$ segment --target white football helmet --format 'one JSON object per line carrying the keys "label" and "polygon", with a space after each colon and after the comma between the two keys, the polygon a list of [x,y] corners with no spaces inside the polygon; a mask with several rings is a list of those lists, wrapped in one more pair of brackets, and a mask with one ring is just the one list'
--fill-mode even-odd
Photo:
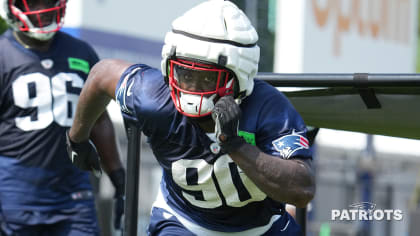
{"label": "white football helmet", "polygon": [[[173,21],[172,30],[166,34],[165,41],[162,51],[162,58],[161,65],[162,73],[167,80],[171,91],[171,95],[176,107],[182,114],[193,117],[209,115],[214,106],[215,94],[220,97],[232,94],[235,86],[235,97],[241,99],[251,94],[254,84],[253,80],[258,70],[260,50],[257,44],[258,36],[256,31],[245,14],[232,2],[220,0],[210,0],[198,5]],[[182,68],[192,71],[202,71],[205,75],[201,75],[198,80],[204,77],[214,79],[218,76],[215,88],[196,89],[192,91],[182,86],[176,72],[177,67],[180,72]],[[217,75],[209,75],[211,71]],[[238,82],[238,86],[233,85]]]}
{"label": "white football helmet", "polygon": [[43,9],[32,9],[31,4],[31,0],[0,0],[1,7],[0,8],[0,16],[16,31],[22,31],[30,37],[41,41],[48,40],[61,28],[64,22],[64,18],[67,0],[52,0],[46,1],[45,5],[51,5],[50,7]]}

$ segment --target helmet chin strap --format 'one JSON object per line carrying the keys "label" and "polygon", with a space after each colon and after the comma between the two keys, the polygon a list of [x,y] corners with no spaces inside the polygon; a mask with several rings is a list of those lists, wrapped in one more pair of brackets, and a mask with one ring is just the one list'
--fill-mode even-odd
{"label": "helmet chin strap", "polygon": [[[218,94],[214,94],[209,97],[203,97],[202,100],[200,95],[198,95],[190,94],[181,92],[180,99],[180,105],[182,110],[186,113],[191,115],[195,115],[204,114],[210,112],[214,107],[214,100]],[[200,102],[201,104],[201,112],[200,109]]]}

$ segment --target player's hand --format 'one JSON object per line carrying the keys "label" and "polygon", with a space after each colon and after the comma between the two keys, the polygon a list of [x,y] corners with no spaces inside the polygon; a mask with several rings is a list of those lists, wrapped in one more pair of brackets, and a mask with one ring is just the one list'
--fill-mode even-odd
{"label": "player's hand", "polygon": [[96,177],[100,177],[102,173],[99,160],[99,156],[94,145],[90,141],[86,141],[78,143],[73,142],[70,138],[68,132],[66,132],[66,136],[67,150],[69,157],[73,164],[80,169],[87,171],[91,171]]}
{"label": "player's hand", "polygon": [[212,111],[212,118],[215,122],[216,126],[215,130],[217,139],[223,149],[228,152],[234,151],[243,140],[242,138],[238,137],[238,133],[239,121],[242,113],[240,108],[232,96],[224,96],[219,99],[216,103]]}
{"label": "player's hand", "polygon": [[125,187],[125,173],[124,169],[113,170],[109,175],[109,176],[113,185],[115,189],[114,202],[114,228],[118,230],[119,230],[123,227],[121,227],[122,223],[122,217],[124,213]]}

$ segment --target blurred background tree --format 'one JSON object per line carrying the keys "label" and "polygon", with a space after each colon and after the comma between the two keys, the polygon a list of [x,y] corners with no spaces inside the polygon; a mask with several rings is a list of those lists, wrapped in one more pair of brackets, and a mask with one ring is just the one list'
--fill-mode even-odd
{"label": "blurred background tree", "polygon": [[0,17],[0,34],[1,34],[7,29],[7,25],[5,21]]}

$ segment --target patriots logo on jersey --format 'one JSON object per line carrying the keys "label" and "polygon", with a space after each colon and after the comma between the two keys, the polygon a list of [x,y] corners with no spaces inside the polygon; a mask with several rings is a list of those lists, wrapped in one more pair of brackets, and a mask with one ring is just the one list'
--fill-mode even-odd
{"label": "patriots logo on jersey", "polygon": [[282,157],[288,159],[292,154],[298,150],[303,149],[309,149],[309,141],[304,137],[298,134],[291,134],[279,138],[275,140],[272,142],[274,149],[278,151]]}

